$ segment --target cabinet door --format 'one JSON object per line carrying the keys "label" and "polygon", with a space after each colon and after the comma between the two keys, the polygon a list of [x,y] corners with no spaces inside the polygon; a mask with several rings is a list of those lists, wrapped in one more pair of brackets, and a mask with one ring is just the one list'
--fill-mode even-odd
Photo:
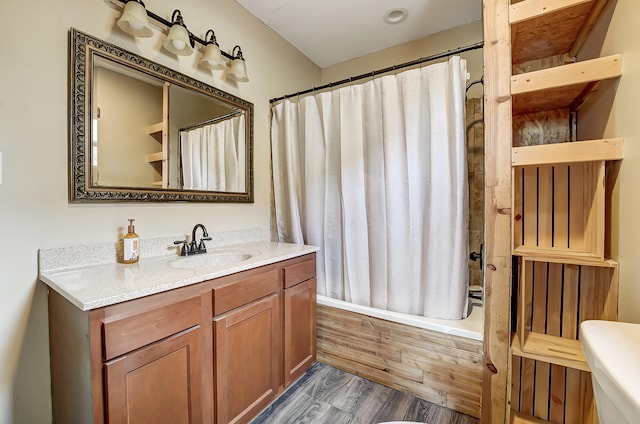
{"label": "cabinet door", "polygon": [[201,387],[202,383],[200,344],[200,328],[195,327],[105,363],[105,373],[107,416],[107,423],[161,423],[184,424],[202,423]]}
{"label": "cabinet door", "polygon": [[277,333],[281,330],[277,295],[274,294],[232,311],[214,319],[214,336],[215,356],[214,360],[216,392],[216,424],[238,423],[247,423],[261,410],[269,404],[274,397],[276,390],[276,364],[279,349]]}
{"label": "cabinet door", "polygon": [[316,279],[314,278],[284,290],[284,340],[285,386],[288,386],[305,372],[316,359]]}

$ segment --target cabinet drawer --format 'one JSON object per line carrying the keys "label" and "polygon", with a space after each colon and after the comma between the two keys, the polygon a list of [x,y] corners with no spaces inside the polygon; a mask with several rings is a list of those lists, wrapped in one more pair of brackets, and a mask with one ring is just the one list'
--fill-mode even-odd
{"label": "cabinet drawer", "polygon": [[309,279],[315,277],[316,273],[316,263],[315,259],[311,259],[297,264],[284,267],[284,274],[283,287],[287,288]]}
{"label": "cabinet drawer", "polygon": [[213,315],[216,316],[276,292],[278,287],[278,270],[274,270],[276,269],[251,277],[241,280],[232,282],[226,285],[219,287],[213,289]]}
{"label": "cabinet drawer", "polygon": [[105,361],[111,359],[194,326],[200,324],[201,314],[201,302],[199,296],[176,303],[159,307],[124,318],[103,322],[103,336]]}

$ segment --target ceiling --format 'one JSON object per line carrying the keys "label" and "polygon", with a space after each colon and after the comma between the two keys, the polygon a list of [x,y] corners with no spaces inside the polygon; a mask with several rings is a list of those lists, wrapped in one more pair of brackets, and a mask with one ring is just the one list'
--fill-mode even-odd
{"label": "ceiling", "polygon": [[[384,49],[411,41],[445,30],[481,19],[482,9],[482,0],[235,0],[294,46],[320,67],[323,68]],[[387,23],[383,20],[384,14],[393,9],[405,9],[409,14],[404,21],[392,24]]]}

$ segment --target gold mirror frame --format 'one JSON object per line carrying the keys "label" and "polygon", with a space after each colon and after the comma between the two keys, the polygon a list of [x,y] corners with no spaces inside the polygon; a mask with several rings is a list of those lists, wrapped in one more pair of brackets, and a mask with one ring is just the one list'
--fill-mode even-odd
{"label": "gold mirror frame", "polygon": [[[70,66],[69,131],[70,135],[69,158],[69,194],[71,203],[112,202],[232,202],[254,203],[253,160],[253,104],[237,97],[107,42],[98,39],[71,27],[70,34]],[[246,114],[246,186],[244,192],[220,192],[192,190],[93,186],[91,171],[91,147],[88,143],[90,136],[93,61],[96,55],[183,87],[215,98],[241,110]]]}

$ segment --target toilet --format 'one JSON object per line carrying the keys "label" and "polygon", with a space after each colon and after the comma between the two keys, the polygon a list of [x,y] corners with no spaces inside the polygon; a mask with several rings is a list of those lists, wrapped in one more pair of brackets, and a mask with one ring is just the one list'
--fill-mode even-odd
{"label": "toilet", "polygon": [[597,411],[600,424],[628,424],[637,423],[640,416],[640,363],[640,324],[608,321],[591,320],[580,323],[580,331],[582,344],[586,360],[590,367]]}

